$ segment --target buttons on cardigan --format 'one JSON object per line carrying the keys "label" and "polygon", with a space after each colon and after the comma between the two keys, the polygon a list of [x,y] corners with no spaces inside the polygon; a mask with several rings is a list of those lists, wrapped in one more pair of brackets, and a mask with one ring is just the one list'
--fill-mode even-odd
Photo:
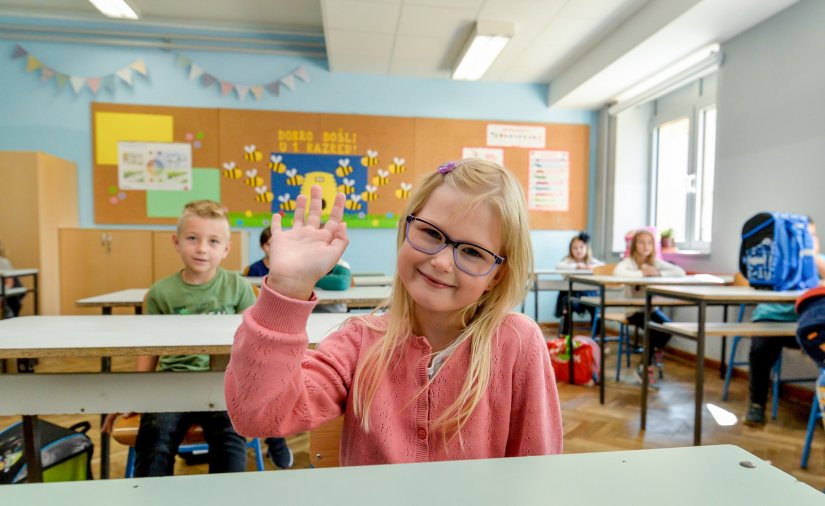
{"label": "buttons on cardigan", "polygon": [[422,428],[419,428],[417,432],[417,438],[423,440],[427,438],[427,433],[426,429]]}

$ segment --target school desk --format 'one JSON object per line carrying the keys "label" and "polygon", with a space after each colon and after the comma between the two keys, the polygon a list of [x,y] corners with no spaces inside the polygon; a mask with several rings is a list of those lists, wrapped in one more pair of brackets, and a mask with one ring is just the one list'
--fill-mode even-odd
{"label": "school desk", "polygon": [[351,287],[345,290],[325,290],[316,288],[315,293],[319,305],[328,304],[346,304],[349,309],[360,308],[372,309],[382,303],[389,298],[392,286],[384,285],[382,286],[357,286]]}
{"label": "school desk", "polygon": [[361,275],[357,276],[353,275],[353,282],[354,286],[391,286],[393,282],[393,276],[382,275],[378,276],[374,275],[366,276]]}
{"label": "school desk", "polygon": [[113,307],[129,307],[133,308],[135,314],[141,314],[143,301],[148,291],[146,288],[136,288],[117,291],[77,300],[75,306],[82,307],[94,307],[101,308],[102,315],[111,315]]}
{"label": "school desk", "polygon": [[[717,305],[730,305],[768,303],[793,303],[804,291],[780,291],[759,290],[746,286],[666,286],[655,284],[647,287],[645,294],[645,302],[644,363],[647,363],[650,351],[649,329],[657,330],[694,340],[697,344],[696,361],[694,435],[694,445],[701,445],[705,344],[706,338],[738,335],[751,337],[758,336],[795,336],[797,323],[760,322],[742,323],[706,323],[706,306]],[[649,315],[656,303],[651,299],[655,296],[664,297],[696,305],[698,310],[696,323],[679,323],[675,322],[660,324],[649,322]],[[645,430],[646,426],[648,383],[648,375],[643,374],[642,387],[640,429]]]}
{"label": "school desk", "polygon": [[[35,315],[39,314],[38,293],[38,279],[39,269],[0,269],[0,319],[3,319],[5,312],[5,301],[7,296],[19,296],[30,292],[33,293],[33,311]],[[6,278],[20,278],[22,277],[32,277],[32,287],[14,287],[10,288],[6,287]]]}
{"label": "school desk", "polygon": [[[531,274],[531,285],[534,297],[534,317],[537,322],[539,321],[539,292],[544,291],[562,291],[568,289],[567,277],[571,275],[581,275],[583,276],[592,275],[591,270],[570,270],[548,269],[535,269]],[[577,290],[582,287],[576,287]]]}
{"label": "school desk", "polygon": [[55,483],[0,487],[0,500],[5,504],[59,504],[63,506],[86,506],[91,503],[143,506],[155,504],[197,504],[203,506],[241,504],[268,504],[274,502],[298,506],[313,505],[406,506],[410,505],[453,506],[459,505],[496,506],[509,504],[523,506],[542,506],[555,504],[633,506],[652,500],[670,506],[822,505],[825,501],[822,493],[742,449],[731,445],[493,459],[279,471]]}
{"label": "school desk", "polygon": [[[144,373],[0,374],[0,415],[23,415],[26,440],[25,458],[29,464],[30,481],[40,481],[42,477],[33,421],[34,416],[44,414],[76,414],[124,412],[204,411],[225,409],[222,371],[176,374],[158,372]],[[230,352],[235,332],[241,322],[242,315],[148,315],[102,316],[40,316],[22,317],[0,321],[0,359],[27,357],[89,357],[188,354],[226,354]],[[332,330],[342,323],[349,314],[310,314],[307,329],[310,347],[316,345]]]}
{"label": "school desk", "polygon": [[[598,303],[590,297],[584,298],[568,297],[568,318],[572,318],[572,305],[576,300],[581,304],[599,308],[599,315],[604,315],[608,306],[606,293],[609,288],[614,288],[626,285],[645,286],[653,284],[668,285],[720,285],[732,282],[732,276],[722,277],[701,274],[692,276],[674,277],[622,277],[610,275],[593,275],[589,276],[573,275],[568,277],[569,288],[572,293],[574,283],[595,286],[599,290]],[[604,404],[605,394],[605,360],[601,359],[600,364],[599,398],[601,404]],[[604,357],[606,333],[605,318],[600,318],[600,357]],[[570,360],[570,375],[571,383],[574,383],[573,368],[573,361]],[[612,307],[624,307],[614,301]],[[630,305],[643,305],[638,303]],[[568,328],[572,329],[572,325]]]}

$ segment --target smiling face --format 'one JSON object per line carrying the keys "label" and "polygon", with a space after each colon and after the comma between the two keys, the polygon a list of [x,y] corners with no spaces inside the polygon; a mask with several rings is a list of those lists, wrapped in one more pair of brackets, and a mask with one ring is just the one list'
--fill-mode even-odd
{"label": "smiling face", "polygon": [[585,262],[586,260],[588,248],[586,243],[580,239],[574,239],[570,246],[570,254],[573,259],[578,262]]}
{"label": "smiling face", "polygon": [[175,247],[185,266],[182,273],[184,281],[194,284],[199,284],[207,282],[213,278],[222,260],[227,256],[230,246],[228,224],[224,219],[203,218],[195,215],[185,217],[179,228],[179,232],[172,237]]}
{"label": "smiling face", "polygon": [[[460,319],[460,311],[477,301],[485,291],[495,286],[505,271],[500,264],[487,276],[473,276],[459,269],[455,263],[453,246],[449,245],[435,254],[428,254],[418,250],[405,241],[399,249],[397,264],[398,273],[401,281],[414,302],[416,318],[422,316],[421,310],[426,310],[428,314],[439,315],[450,321]],[[436,226],[453,240],[470,242],[503,256],[500,220],[488,205],[481,205],[469,213],[454,214],[460,202],[464,201],[470,196],[448,185],[441,185],[434,190],[416,216]]]}

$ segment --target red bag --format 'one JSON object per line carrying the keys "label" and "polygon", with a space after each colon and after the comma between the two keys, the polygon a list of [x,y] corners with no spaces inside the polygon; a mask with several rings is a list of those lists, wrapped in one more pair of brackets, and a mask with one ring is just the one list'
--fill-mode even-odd
{"label": "red bag", "polygon": [[[599,347],[592,338],[584,336],[575,336],[573,340],[574,376],[576,384],[588,384],[592,381],[598,381],[599,367]],[[567,351],[567,340],[563,338],[556,338],[546,342],[555,374],[556,380],[567,382],[569,378],[569,355]]]}

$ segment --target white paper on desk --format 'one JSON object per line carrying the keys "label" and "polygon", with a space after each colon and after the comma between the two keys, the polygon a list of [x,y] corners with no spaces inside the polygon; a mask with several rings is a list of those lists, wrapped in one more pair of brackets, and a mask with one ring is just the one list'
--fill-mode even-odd
{"label": "white paper on desk", "polygon": [[694,276],[696,280],[703,281],[722,283],[724,283],[723,279],[717,276],[710,274],[697,274]]}

